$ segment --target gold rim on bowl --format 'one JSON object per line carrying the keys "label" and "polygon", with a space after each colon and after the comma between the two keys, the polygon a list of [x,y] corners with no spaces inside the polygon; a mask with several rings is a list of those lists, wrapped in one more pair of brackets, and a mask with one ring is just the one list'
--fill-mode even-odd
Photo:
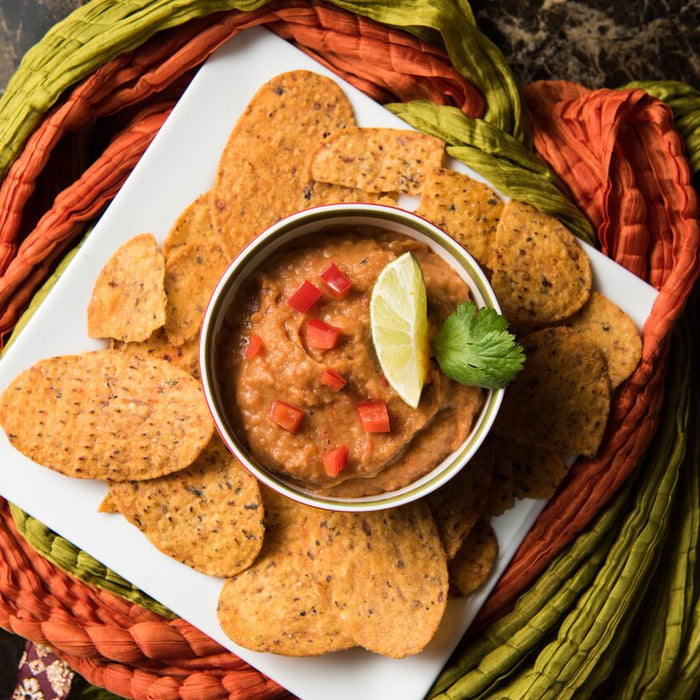
{"label": "gold rim on bowl", "polygon": [[304,504],[330,510],[353,512],[380,510],[405,504],[427,495],[455,476],[477,451],[491,427],[503,399],[504,390],[486,390],[486,399],[470,433],[464,443],[427,474],[401,489],[376,495],[352,498],[337,498],[316,493],[258,465],[230,426],[224,410],[215,375],[214,345],[225,314],[243,281],[280,248],[295,239],[316,233],[327,226],[342,224],[368,224],[408,236],[427,244],[456,270],[468,285],[477,307],[488,306],[500,312],[500,308],[490,284],[480,267],[467,251],[447,234],[421,217],[397,208],[372,204],[332,204],[317,207],[294,214],[271,226],[247,245],[230,264],[214,290],[203,320],[200,347],[200,369],[204,393],[218,432],[228,448],[244,466],[262,482],[277,492]]}

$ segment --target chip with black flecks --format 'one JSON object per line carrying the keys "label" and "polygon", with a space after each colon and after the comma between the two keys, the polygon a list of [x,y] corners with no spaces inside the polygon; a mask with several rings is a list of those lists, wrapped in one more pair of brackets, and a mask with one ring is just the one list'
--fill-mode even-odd
{"label": "chip with black flecks", "polygon": [[439,168],[426,174],[419,205],[416,212],[452,236],[482,265],[491,268],[497,227],[503,208],[503,203],[499,197],[490,187],[454,170]]}
{"label": "chip with black flecks", "polygon": [[580,309],[589,297],[592,281],[590,263],[585,252],[571,232],[553,217],[544,214],[528,204],[511,199],[503,209],[495,236],[495,252],[491,259],[493,272],[491,282],[505,317],[516,327],[525,329],[549,325],[565,319]]}
{"label": "chip with black flecks", "polygon": [[228,451],[216,433],[211,441],[195,461],[188,467],[175,473],[149,480],[112,483],[109,492],[115,508],[144,533],[151,543],[164,553],[201,572],[215,576],[233,576],[248,567],[255,559],[262,545],[264,532],[262,502],[257,481]]}
{"label": "chip with black flecks", "polygon": [[226,581],[220,593],[217,613],[220,624],[225,633],[238,644],[254,651],[274,653],[287,656],[314,656],[355,646],[355,642],[346,634],[329,600],[320,593],[312,578],[312,560],[308,553],[308,537],[318,530],[318,524],[324,512],[295,502],[261,486],[266,515],[266,534],[261,553],[251,567]]}
{"label": "chip with black flecks", "polygon": [[152,234],[140,234],[130,239],[118,249],[101,269],[88,304],[87,316],[88,336],[96,338],[113,338],[123,341],[143,341],[165,323],[164,261]]}
{"label": "chip with black flecks", "polygon": [[601,444],[609,413],[611,388],[604,357],[596,345],[574,330],[563,327],[552,327],[533,332],[520,340],[526,355],[525,367],[509,387],[493,427],[494,432],[508,439],[565,454],[593,456]]}
{"label": "chip with black flecks", "polygon": [[632,374],[639,362],[642,350],[642,344],[640,334],[631,318],[606,297],[594,291],[585,305],[575,314],[566,320],[565,325],[582,334],[597,345],[603,353],[613,389]]}
{"label": "chip with black flecks", "polygon": [[427,173],[441,167],[445,143],[438,138],[414,131],[397,129],[349,127],[332,135],[322,143],[312,160],[311,173],[314,180],[355,188],[373,193],[396,192],[414,195],[421,193]]}
{"label": "chip with black flecks", "polygon": [[463,595],[470,595],[486,582],[495,564],[498,554],[498,543],[494,530],[486,520],[479,520],[449,565],[450,584]]}
{"label": "chip with black flecks", "polygon": [[214,426],[199,382],[186,372],[163,360],[108,350],[42,359],[17,376],[7,387],[0,398],[0,422],[12,445],[35,462],[70,476],[117,481],[152,478],[183,469],[193,462],[212,437]]}

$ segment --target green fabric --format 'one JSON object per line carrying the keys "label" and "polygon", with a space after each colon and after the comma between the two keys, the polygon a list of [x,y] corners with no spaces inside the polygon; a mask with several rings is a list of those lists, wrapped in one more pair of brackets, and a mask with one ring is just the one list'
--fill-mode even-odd
{"label": "green fabric", "polygon": [[[663,551],[658,573],[641,607],[648,612],[636,630],[634,642],[628,646],[626,672],[618,675],[618,696],[632,700],[641,697],[680,697],[682,693],[667,694],[669,684],[677,674],[685,639],[691,628],[692,603],[697,594],[695,576],[700,516],[700,475],[697,468],[683,468],[678,496],[670,522],[671,532]],[[687,465],[698,465],[698,431],[690,430],[687,437],[689,443]],[[695,415],[689,419],[688,426],[698,425],[697,405],[693,406]]]}
{"label": "green fabric", "polygon": [[[135,48],[159,31],[180,25],[190,20],[224,10],[253,10],[266,4],[267,0],[94,0],[75,11],[51,29],[41,41],[27,52],[0,101],[0,178],[2,177],[44,115],[68,88],[92,73],[99,66],[124,52]],[[424,36],[439,36],[455,65],[481,92],[488,104],[485,122],[523,142],[528,142],[529,133],[516,83],[500,51],[478,29],[467,0],[408,0],[404,2],[333,0],[339,7]]]}
{"label": "green fabric", "polygon": [[168,619],[173,619],[178,617],[164,606],[144,593],[110,569],[68,541],[53,532],[39,521],[33,518],[12,504],[10,504],[11,511],[19,532],[23,535],[36,551],[58,567],[85,582],[138,604]]}
{"label": "green fabric", "polygon": [[674,114],[674,125],[683,138],[686,146],[686,153],[692,169],[696,174],[700,169],[700,91],[680,81],[639,81],[627,84],[623,88],[640,88],[663,101],[671,108]]}
{"label": "green fabric", "polygon": [[454,107],[438,106],[426,101],[415,101],[407,104],[398,103],[386,105],[388,109],[419,130],[439,137],[447,143],[447,153],[471,167],[489,180],[504,194],[516,199],[527,202],[544,212],[553,215],[578,236],[591,243],[595,237],[591,224],[575,205],[564,193],[564,188],[544,161],[514,138],[484,121],[470,118]]}

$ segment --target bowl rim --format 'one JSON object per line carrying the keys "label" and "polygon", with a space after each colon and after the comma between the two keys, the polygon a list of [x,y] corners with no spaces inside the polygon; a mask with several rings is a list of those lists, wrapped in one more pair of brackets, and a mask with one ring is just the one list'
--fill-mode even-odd
{"label": "bowl rim", "polygon": [[500,313],[500,306],[482,269],[470,254],[448,234],[419,215],[400,208],[382,204],[345,203],[321,205],[295,213],[271,225],[247,244],[233,259],[216,285],[205,311],[200,334],[199,357],[200,376],[205,398],[217,431],[231,453],[260,481],[279,493],[306,505],[333,511],[365,512],[396,507],[424,497],[454,477],[470,460],[484,441],[494,421],[503,399],[505,389],[485,390],[486,398],[472,429],[463,443],[426,474],[400,489],[370,496],[340,498],[314,492],[258,465],[228,426],[223,408],[219,406],[216,395],[213,347],[217,322],[229,308],[228,299],[234,296],[242,281],[280,248],[291,240],[314,234],[316,226],[347,223],[347,219],[379,226],[389,223],[404,227],[401,233],[426,243],[439,254],[441,250],[459,263],[460,276],[467,281],[477,306],[488,306]]}

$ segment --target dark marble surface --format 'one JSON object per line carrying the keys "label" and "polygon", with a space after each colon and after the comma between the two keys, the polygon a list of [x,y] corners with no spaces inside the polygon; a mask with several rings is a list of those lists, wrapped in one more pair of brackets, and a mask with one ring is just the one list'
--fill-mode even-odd
{"label": "dark marble surface", "polygon": [[[472,7],[483,30],[504,53],[520,83],[541,79],[565,79],[579,82],[589,87],[616,87],[634,80],[680,79],[700,89],[700,0],[628,0],[620,2],[609,0],[475,0]],[[0,0],[0,91],[4,87],[24,54],[51,26],[81,4],[81,0]],[[17,662],[21,653],[22,641],[0,630],[0,698],[9,697]]]}
{"label": "dark marble surface", "polygon": [[682,80],[700,89],[700,0],[493,0],[476,0],[472,5],[479,24],[486,35],[502,50],[520,83],[546,79],[559,79],[575,81],[591,88],[618,87],[634,80]]}

